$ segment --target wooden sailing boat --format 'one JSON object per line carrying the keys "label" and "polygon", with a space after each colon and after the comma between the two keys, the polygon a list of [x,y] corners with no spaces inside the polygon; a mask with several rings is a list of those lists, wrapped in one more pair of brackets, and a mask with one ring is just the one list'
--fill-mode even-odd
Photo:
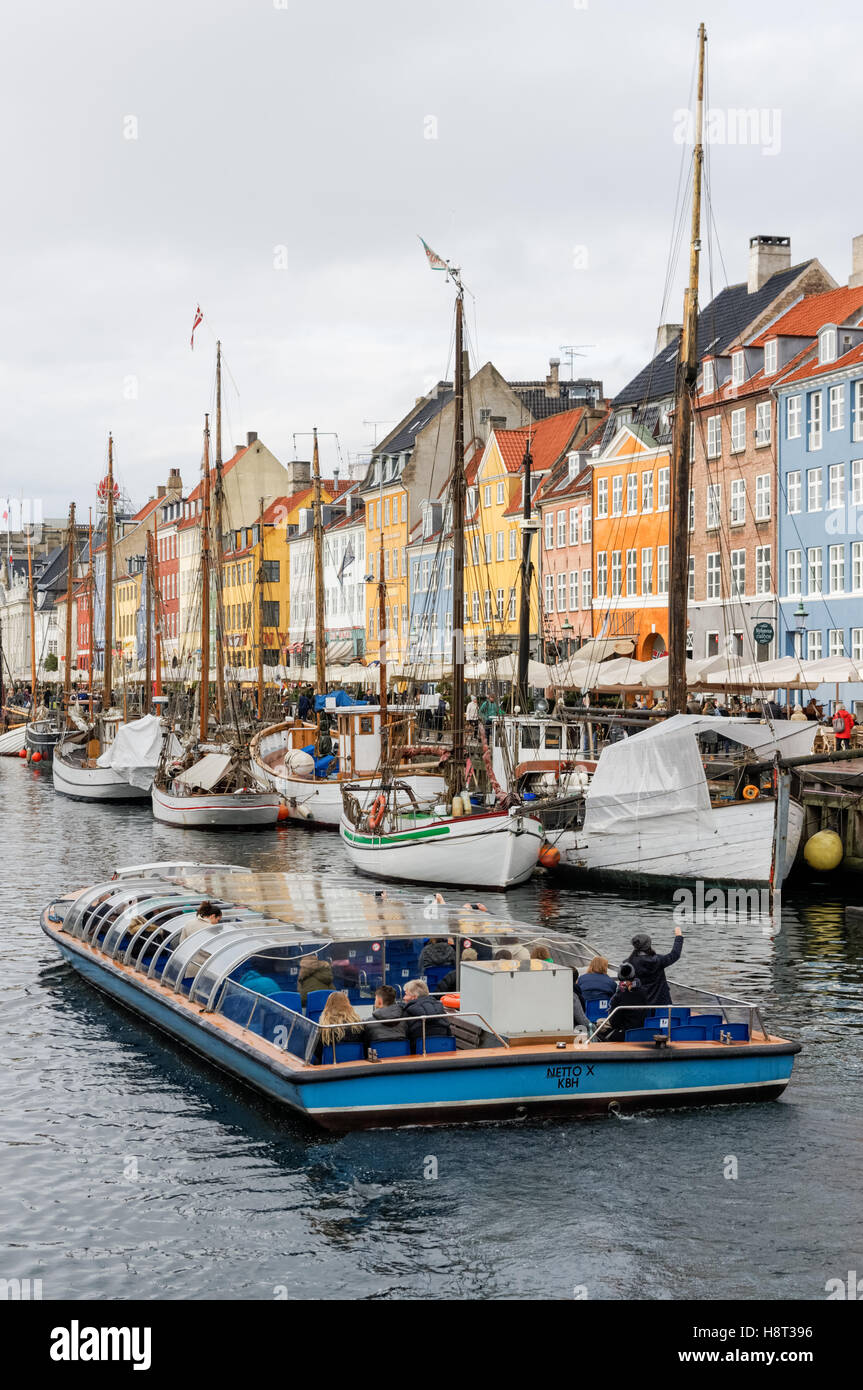
{"label": "wooden sailing boat", "polygon": [[[25,746],[30,761],[37,764],[50,761],[55,747],[62,734],[62,725],[59,716],[40,706],[37,699],[37,664],[35,619],[36,605],[31,540],[27,537],[31,669],[31,700],[30,715],[25,728]],[[67,619],[66,666],[67,678],[71,673],[68,655],[72,645],[69,632],[71,621],[71,593],[74,562],[74,526],[75,508],[73,502],[70,507],[68,545],[68,573],[69,577],[66,615]],[[65,702],[68,707],[68,694]]]}
{"label": "wooden sailing boat", "polygon": [[[274,825],[279,817],[280,798],[253,769],[246,740],[238,733],[218,724],[210,734],[210,589],[214,574],[211,529],[211,484],[209,454],[209,417],[205,417],[204,446],[202,463],[203,497],[201,524],[201,590],[200,669],[197,734],[186,740],[180,752],[176,751],[172,734],[167,738],[151,790],[153,815],[157,821],[186,828],[242,828]],[[215,565],[215,598],[217,609],[217,631],[221,624],[221,569]]]}
{"label": "wooden sailing boat", "polygon": [[374,798],[370,811],[357,799],[361,784],[348,782],[343,788],[343,810],[339,829],[353,865],[360,871],[382,879],[416,881],[455,886],[506,889],[527,879],[535,868],[543,836],[542,826],[519,805],[472,814],[466,765],[463,613],[464,597],[464,526],[466,483],[464,465],[463,287],[458,270],[446,265],[456,288],[454,431],[455,455],[451,481],[453,552],[452,619],[452,751],[448,767],[446,799],[430,811],[422,809],[407,782],[386,776],[373,788]]}

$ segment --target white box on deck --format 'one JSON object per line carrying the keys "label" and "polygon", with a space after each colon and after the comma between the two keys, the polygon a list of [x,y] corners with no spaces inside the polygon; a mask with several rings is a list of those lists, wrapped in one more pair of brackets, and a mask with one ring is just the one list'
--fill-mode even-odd
{"label": "white box on deck", "polygon": [[542,961],[496,961],[463,961],[461,965],[460,992],[460,1013],[479,1013],[491,1027],[504,1036],[515,1036],[542,1033],[571,1032],[573,1027],[573,995],[572,972],[570,968]]}

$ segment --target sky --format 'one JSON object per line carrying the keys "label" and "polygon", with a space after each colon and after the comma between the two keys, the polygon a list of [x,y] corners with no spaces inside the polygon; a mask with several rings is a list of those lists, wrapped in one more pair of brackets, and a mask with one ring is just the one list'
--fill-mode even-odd
{"label": "sky", "polygon": [[[711,236],[704,232],[701,299],[746,276],[750,235],[789,235],[794,263],[816,255],[840,284],[851,271],[851,238],[863,231],[856,104],[863,11],[852,3],[753,5],[750,0],[436,0],[175,0],[14,3],[7,0],[0,90],[4,211],[0,244],[0,496],[32,496],[51,518],[91,504],[113,430],[118,481],[138,506],[178,467],[188,488],[198,479],[204,411],[213,410],[215,337],[225,355],[225,450],[254,429],[280,459],[309,456],[308,431],[318,426],[326,472],[366,452],[451,365],[452,287],[428,269],[417,235],[463,270],[472,360],[493,362],[508,380],[543,378],[563,345],[578,345],[575,374],[600,378],[611,396],[651,357],[658,323],[680,320],[686,256],[666,285],[681,167],[691,154],[681,113],[691,102],[698,20],[707,25]],[[192,352],[188,344],[197,303],[205,314]],[[739,129],[735,111],[756,113]]]}

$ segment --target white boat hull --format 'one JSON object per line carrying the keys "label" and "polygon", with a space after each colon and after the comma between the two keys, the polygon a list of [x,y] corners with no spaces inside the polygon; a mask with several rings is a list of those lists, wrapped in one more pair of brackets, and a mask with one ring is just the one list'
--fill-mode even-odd
{"label": "white boat hull", "polygon": [[91,801],[122,801],[145,800],[149,795],[149,789],[136,787],[123,779],[111,768],[77,766],[66,761],[60,755],[59,748],[55,748],[52,766],[53,790],[72,799]]}
{"label": "white boat hull", "polygon": [[506,889],[525,881],[533,872],[544,836],[541,824],[531,817],[495,813],[427,822],[405,832],[376,835],[370,831],[358,829],[342,814],[340,832],[353,866],[360,872],[382,880],[423,882],[437,885],[470,888]]}
{"label": "white boat hull", "polygon": [[276,792],[198,793],[187,796],[175,796],[160,789],[154,784],[151,792],[153,816],[159,822],[185,828],[245,828],[275,825],[279,817],[280,799]]}
{"label": "white boat hull", "polygon": [[[561,852],[561,868],[619,880],[647,879],[723,882],[770,886],[773,857],[776,802],[770,798],[713,809],[706,830],[694,816],[690,826],[675,825],[673,834],[663,827],[662,818],[636,831],[627,829],[618,833],[595,831],[588,836],[583,830],[549,832],[549,842]],[[798,801],[790,800],[788,810],[788,829],[784,879],[794,863],[803,830],[804,808]]]}
{"label": "white boat hull", "polygon": [[[288,818],[330,829],[338,829],[342,815],[342,802],[341,783],[336,779],[315,781],[275,774],[258,761],[255,766],[260,775],[267,772],[267,780],[283,800]],[[429,803],[443,795],[446,786],[442,777],[425,775],[413,777],[400,775],[399,780],[409,785],[418,801]],[[379,788],[379,776],[369,779],[371,789],[366,797],[362,791],[355,793],[363,809],[370,808]],[[352,786],[356,786],[356,779],[352,779]]]}

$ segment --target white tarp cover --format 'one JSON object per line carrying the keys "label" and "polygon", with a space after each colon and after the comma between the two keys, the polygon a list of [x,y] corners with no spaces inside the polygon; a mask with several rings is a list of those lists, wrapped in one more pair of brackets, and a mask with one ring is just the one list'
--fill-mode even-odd
{"label": "white tarp cover", "polygon": [[684,731],[694,734],[715,733],[720,737],[758,751],[764,757],[769,757],[774,749],[779,748],[783,756],[804,755],[812,751],[812,745],[818,727],[815,721],[805,723],[780,719],[772,724],[759,720],[737,719],[720,716],[678,714],[639,733],[634,741],[663,739],[669,735]]}
{"label": "white tarp cover", "polygon": [[207,753],[204,757],[176,777],[174,782],[205,791],[212,790],[229,769],[232,759],[231,754]]}
{"label": "white tarp cover", "polygon": [[634,831],[639,827],[655,829],[659,820],[669,837],[673,837],[675,825],[685,822],[690,828],[694,817],[700,820],[706,830],[711,818],[709,790],[698,746],[692,732],[685,728],[668,732],[662,737],[646,738],[643,733],[610,745],[602,752],[586,796],[585,833]]}
{"label": "white tarp cover", "polygon": [[120,724],[116,735],[110,746],[97,760],[97,766],[111,769],[131,785],[143,789],[149,789],[159,760],[163,737],[162,721],[157,715],[149,715],[125,724]]}

